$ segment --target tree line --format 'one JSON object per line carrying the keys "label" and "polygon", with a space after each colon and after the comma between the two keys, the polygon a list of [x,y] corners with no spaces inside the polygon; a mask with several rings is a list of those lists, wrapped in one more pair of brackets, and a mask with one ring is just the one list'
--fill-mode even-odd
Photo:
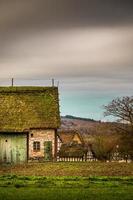
{"label": "tree line", "polygon": [[106,116],[111,116],[116,117],[117,121],[113,123],[109,123],[101,124],[95,127],[94,131],[95,133],[92,138],[92,139],[89,144],[94,157],[99,160],[105,161],[107,160],[111,160],[112,158],[113,153],[118,152],[119,156],[124,159],[126,160],[128,159],[133,160],[133,96],[127,96],[125,97],[120,97],[113,100],[107,105],[104,106],[105,111],[104,114]]}

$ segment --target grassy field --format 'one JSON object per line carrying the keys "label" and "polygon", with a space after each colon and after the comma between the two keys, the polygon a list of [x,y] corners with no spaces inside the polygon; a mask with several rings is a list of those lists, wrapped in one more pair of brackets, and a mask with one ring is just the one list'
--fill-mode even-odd
{"label": "grassy field", "polygon": [[35,188],[37,189],[31,188],[26,189],[24,188],[17,189],[15,188],[11,188],[5,189],[5,188],[0,191],[0,200],[132,200],[133,198],[132,188],[113,188],[108,190],[106,187],[102,187],[104,188],[90,188],[82,190],[80,189],[63,189],[55,188],[57,189]]}
{"label": "grassy field", "polygon": [[92,177],[94,176],[86,177],[55,177],[33,176],[23,176],[10,175],[6,176],[0,176],[0,200],[10,200],[14,199],[15,200],[19,199],[22,200],[27,199],[32,200],[37,199],[58,200],[62,199],[63,200],[81,200],[81,199],[85,200],[89,199],[93,200],[111,200],[109,199],[118,200],[116,199],[123,200],[129,200],[133,199],[133,177]]}
{"label": "grassy field", "polygon": [[104,163],[94,162],[92,163],[34,163],[30,163],[26,165],[10,166],[5,165],[0,167],[0,200],[44,200],[95,200],[133,200],[133,163]]}

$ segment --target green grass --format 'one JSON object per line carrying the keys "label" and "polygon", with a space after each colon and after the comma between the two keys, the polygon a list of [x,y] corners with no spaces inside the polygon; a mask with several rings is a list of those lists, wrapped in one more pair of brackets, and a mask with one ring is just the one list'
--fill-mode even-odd
{"label": "green grass", "polygon": [[9,189],[3,188],[0,192],[0,200],[90,200],[112,200],[110,199],[117,200],[132,200],[133,198],[133,194],[132,190],[133,188],[119,188],[119,190],[115,188],[112,188],[109,190],[105,187],[101,188],[95,188],[79,189],[73,188],[75,189],[63,189],[55,188],[57,189],[45,188],[35,188],[37,189],[31,188],[18,188],[20,189],[12,188],[7,188]]}
{"label": "green grass", "polygon": [[9,175],[7,176],[0,176],[0,200],[22,200],[26,199],[30,200],[35,199],[42,200],[40,199],[55,200],[81,200],[81,199],[85,200],[89,199],[94,200],[111,200],[109,199],[118,200],[116,199],[123,200],[129,200],[133,199],[133,177],[76,177],[59,177],[27,176],[23,176]]}
{"label": "green grass", "polygon": [[117,176],[113,177],[101,176],[92,176],[88,177],[72,176],[53,177],[39,176],[21,176],[11,175],[7,175],[5,176],[0,176],[0,187],[18,187],[16,188],[23,187],[40,187],[45,188],[49,187],[56,188],[87,188],[93,186],[100,186],[117,187],[121,185],[122,186],[129,186],[127,185],[133,186],[133,177],[121,177]]}
{"label": "green grass", "polygon": [[36,200],[40,200],[44,199],[49,200],[133,200],[133,163],[109,163],[93,162],[61,163],[57,163],[47,162],[45,163],[31,163],[23,165],[8,165],[0,166],[0,200]]}

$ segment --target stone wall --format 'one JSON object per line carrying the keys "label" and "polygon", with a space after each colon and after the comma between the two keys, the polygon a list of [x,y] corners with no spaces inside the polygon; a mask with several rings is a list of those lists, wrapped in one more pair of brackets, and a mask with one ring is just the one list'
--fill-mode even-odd
{"label": "stone wall", "polygon": [[[34,129],[36,130],[31,130],[29,134],[29,160],[44,160],[45,155],[44,142],[49,141],[53,142],[52,143],[52,158],[54,158],[55,154],[55,139],[56,135],[55,134],[55,130],[53,129]],[[33,148],[33,143],[36,142],[40,142],[40,149],[39,151],[35,151]]]}

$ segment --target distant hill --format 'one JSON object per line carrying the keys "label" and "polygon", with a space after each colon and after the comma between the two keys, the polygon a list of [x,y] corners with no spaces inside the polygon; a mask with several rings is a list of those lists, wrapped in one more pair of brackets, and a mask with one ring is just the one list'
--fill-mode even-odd
{"label": "distant hill", "polygon": [[93,127],[100,122],[98,121],[96,121],[92,119],[79,117],[68,115],[64,116],[62,116],[61,119],[61,129],[75,129],[80,130],[87,129],[87,130]]}
{"label": "distant hill", "polygon": [[97,121],[92,119],[86,118],[77,117],[69,115],[66,115],[61,117],[61,125],[60,130],[77,130],[82,136],[83,137],[85,142],[91,141],[90,140],[91,136],[96,134],[98,133],[113,134],[114,132],[114,128],[112,128],[112,122],[105,122]]}
{"label": "distant hill", "polygon": [[73,115],[65,115],[67,116],[62,116],[62,118],[71,119],[76,119],[86,121],[93,122],[97,122],[93,119],[87,118],[72,116]]}

